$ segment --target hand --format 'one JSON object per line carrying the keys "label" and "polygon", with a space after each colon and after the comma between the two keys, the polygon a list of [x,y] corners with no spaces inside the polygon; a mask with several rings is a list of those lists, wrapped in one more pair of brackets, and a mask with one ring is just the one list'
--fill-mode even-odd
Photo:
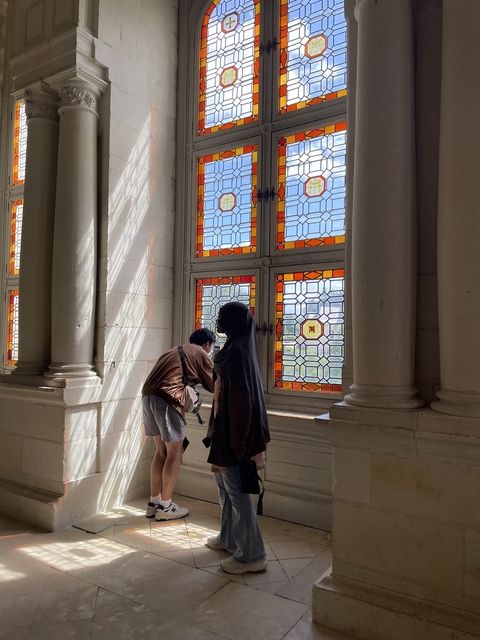
{"label": "hand", "polygon": [[227,467],[223,467],[215,465],[211,465],[211,471],[214,473],[218,473],[222,474],[226,472],[227,471]]}
{"label": "hand", "polygon": [[264,451],[257,454],[251,458],[256,464],[257,470],[263,469],[265,467],[266,459],[266,452]]}

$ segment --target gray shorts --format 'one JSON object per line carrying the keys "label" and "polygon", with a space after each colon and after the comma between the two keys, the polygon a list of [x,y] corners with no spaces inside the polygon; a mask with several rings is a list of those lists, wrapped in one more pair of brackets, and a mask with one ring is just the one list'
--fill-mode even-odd
{"label": "gray shorts", "polygon": [[146,436],[160,436],[163,442],[173,443],[184,440],[185,434],[185,421],[179,412],[169,403],[161,397],[154,395],[144,395],[142,401],[143,419]]}

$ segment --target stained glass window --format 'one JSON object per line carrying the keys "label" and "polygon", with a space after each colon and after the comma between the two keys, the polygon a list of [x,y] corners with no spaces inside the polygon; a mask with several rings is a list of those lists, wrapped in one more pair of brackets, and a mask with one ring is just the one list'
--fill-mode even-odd
{"label": "stained glass window", "polygon": [[196,255],[200,257],[250,253],[256,251],[257,183],[257,146],[249,145],[199,158],[198,164],[197,195],[197,240]]}
{"label": "stained glass window", "polygon": [[[239,275],[235,276],[200,278],[196,280],[195,328],[199,328],[204,327],[216,332],[216,321],[220,307],[229,302],[234,301],[238,301],[248,305],[253,314],[255,310],[255,295],[256,281],[254,275]],[[222,344],[225,340],[225,336],[221,335],[217,335],[218,344]]]}
{"label": "stained glass window", "polygon": [[11,202],[10,209],[10,240],[9,263],[9,275],[19,275],[20,261],[21,237],[23,213],[23,198],[19,198]]}
{"label": "stained glass window", "polygon": [[280,71],[279,104],[280,112],[295,110],[324,101],[334,99],[346,95],[347,55],[347,33],[343,0],[280,0]]}
{"label": "stained glass window", "polygon": [[260,0],[213,0],[205,13],[201,30],[199,108],[199,116],[198,129],[201,134],[209,133],[254,121],[258,118],[259,88]]}
{"label": "stained glass window", "polygon": [[275,333],[275,387],[294,390],[332,392],[337,393],[342,391],[341,376],[344,354],[344,269],[277,274],[276,286]]}
{"label": "stained glass window", "polygon": [[277,233],[277,249],[287,249],[337,244],[345,242],[345,188],[346,166],[346,123],[342,122],[327,126],[323,128],[289,135],[279,139],[278,154]]}
{"label": "stained glass window", "polygon": [[8,326],[7,349],[7,364],[14,365],[18,359],[18,339],[19,333],[18,318],[19,293],[18,289],[8,290]]}
{"label": "stained glass window", "polygon": [[26,119],[25,104],[24,100],[17,100],[15,104],[14,123],[13,156],[12,179],[12,186],[18,186],[23,184],[25,179],[27,139],[28,132]]}

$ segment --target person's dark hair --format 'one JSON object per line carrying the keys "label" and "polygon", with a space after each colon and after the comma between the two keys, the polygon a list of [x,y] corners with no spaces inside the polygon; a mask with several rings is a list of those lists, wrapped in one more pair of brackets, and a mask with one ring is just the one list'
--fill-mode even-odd
{"label": "person's dark hair", "polygon": [[190,344],[195,344],[201,346],[206,343],[216,343],[216,337],[214,333],[210,330],[206,328],[202,328],[195,331],[190,335],[189,340]]}

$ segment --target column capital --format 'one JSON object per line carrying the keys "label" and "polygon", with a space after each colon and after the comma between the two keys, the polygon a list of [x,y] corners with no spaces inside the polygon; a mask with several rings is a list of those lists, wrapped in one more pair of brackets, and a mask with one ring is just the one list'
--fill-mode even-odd
{"label": "column capital", "polygon": [[96,113],[97,95],[92,91],[83,87],[71,84],[64,86],[59,89],[60,99],[60,112],[66,108],[75,108],[79,107],[86,108]]}
{"label": "column capital", "polygon": [[86,109],[96,113],[97,101],[108,86],[106,78],[106,71],[102,66],[97,64],[92,68],[86,68],[82,66],[68,69],[47,78],[46,81],[51,87],[57,91],[60,96],[60,116],[64,109]]}
{"label": "column capital", "polygon": [[58,93],[43,82],[39,82],[26,88],[25,93],[25,102],[27,121],[34,119],[43,119],[58,122]]}

